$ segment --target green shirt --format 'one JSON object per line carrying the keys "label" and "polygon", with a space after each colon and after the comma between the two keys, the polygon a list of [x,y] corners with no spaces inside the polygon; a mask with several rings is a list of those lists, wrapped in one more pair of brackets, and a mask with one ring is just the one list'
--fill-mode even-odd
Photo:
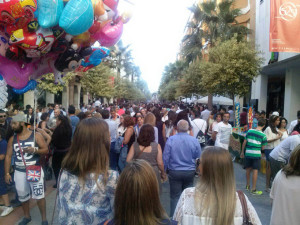
{"label": "green shirt", "polygon": [[246,147],[245,156],[248,157],[256,157],[260,158],[261,156],[261,150],[262,146],[266,146],[267,144],[267,138],[265,134],[261,131],[253,129],[251,129],[247,132],[246,136],[247,144],[246,142]]}

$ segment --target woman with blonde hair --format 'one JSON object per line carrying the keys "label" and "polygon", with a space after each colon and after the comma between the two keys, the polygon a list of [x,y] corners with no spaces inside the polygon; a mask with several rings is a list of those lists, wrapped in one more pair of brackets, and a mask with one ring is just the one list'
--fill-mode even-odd
{"label": "woman with blonde hair", "polygon": [[129,162],[121,174],[118,183],[115,194],[114,211],[114,219],[101,224],[103,225],[172,225],[176,225],[177,222],[170,220],[160,202],[158,183],[154,170],[150,164],[143,160],[134,160]]}
{"label": "woman with blonde hair", "polygon": [[[201,155],[199,167],[200,173],[200,179],[196,187],[189,188],[185,189],[181,195],[174,213],[173,219],[184,225],[196,225],[200,224],[211,225],[243,225],[243,209],[236,191],[232,160],[229,151],[219,147],[207,147]],[[260,225],[261,223],[253,206],[245,195],[250,219],[253,225]]]}
{"label": "woman with blonde hair", "polygon": [[59,224],[98,224],[113,217],[113,210],[114,194],[118,177],[118,173],[109,169],[110,135],[108,125],[104,120],[95,118],[88,118],[81,121],[76,128],[74,135],[73,142],[69,151],[63,160],[61,173],[59,181],[57,205],[58,209],[58,220]]}

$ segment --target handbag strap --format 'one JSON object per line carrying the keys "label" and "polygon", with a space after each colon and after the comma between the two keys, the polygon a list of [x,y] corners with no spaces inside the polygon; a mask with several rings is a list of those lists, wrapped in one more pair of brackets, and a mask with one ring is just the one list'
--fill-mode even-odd
{"label": "handbag strap", "polygon": [[250,220],[249,214],[248,211],[247,202],[245,198],[244,193],[240,190],[237,191],[242,207],[243,213],[243,222],[247,224]]}
{"label": "handbag strap", "polygon": [[20,145],[19,137],[17,134],[17,140],[19,148],[20,153],[22,158],[23,163],[24,161],[25,169],[27,167],[26,162],[23,155],[23,151]]}
{"label": "handbag strap", "polygon": [[205,124],[206,123],[203,123],[201,129],[199,129],[199,128],[195,122],[194,121],[193,119],[192,123],[193,122],[199,130],[200,131],[201,130],[202,132],[202,129]]}

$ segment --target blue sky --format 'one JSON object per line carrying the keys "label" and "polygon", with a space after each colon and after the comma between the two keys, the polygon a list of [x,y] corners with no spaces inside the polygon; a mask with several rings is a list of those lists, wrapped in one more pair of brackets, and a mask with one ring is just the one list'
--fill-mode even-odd
{"label": "blue sky", "polygon": [[187,8],[193,4],[196,0],[131,0],[135,5],[131,5],[122,0],[120,0],[119,10],[130,9],[133,14],[132,18],[128,23],[124,25],[124,29],[122,39],[125,45],[127,44],[131,44],[132,54],[134,58],[134,62],[140,67],[142,73],[142,77],[148,84],[150,91],[154,92],[158,90],[161,77],[165,66],[169,63],[175,61],[179,48],[181,40],[184,35],[184,29],[190,15],[190,12]]}

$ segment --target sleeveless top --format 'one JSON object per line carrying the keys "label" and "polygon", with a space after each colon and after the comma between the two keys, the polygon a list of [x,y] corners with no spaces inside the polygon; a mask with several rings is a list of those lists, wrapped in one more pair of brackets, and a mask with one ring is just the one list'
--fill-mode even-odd
{"label": "sleeveless top", "polygon": [[[13,138],[13,150],[15,154],[14,153],[15,169],[18,171],[22,172],[26,172],[26,170],[24,162],[23,162],[19,147],[17,139],[17,135],[15,134]],[[28,153],[23,152],[24,160],[26,161],[26,165],[40,165],[40,155],[36,154]],[[30,147],[34,147],[34,133],[33,131],[30,136],[25,140],[19,140],[21,148]],[[35,144],[36,147],[38,145],[36,144]]]}
{"label": "sleeveless top", "polygon": [[134,142],[134,159],[141,159],[145,160],[150,163],[152,167],[158,167],[157,160],[158,148],[158,144],[152,141],[150,145],[152,149],[151,152],[142,152],[141,154],[141,151],[137,142]]}

